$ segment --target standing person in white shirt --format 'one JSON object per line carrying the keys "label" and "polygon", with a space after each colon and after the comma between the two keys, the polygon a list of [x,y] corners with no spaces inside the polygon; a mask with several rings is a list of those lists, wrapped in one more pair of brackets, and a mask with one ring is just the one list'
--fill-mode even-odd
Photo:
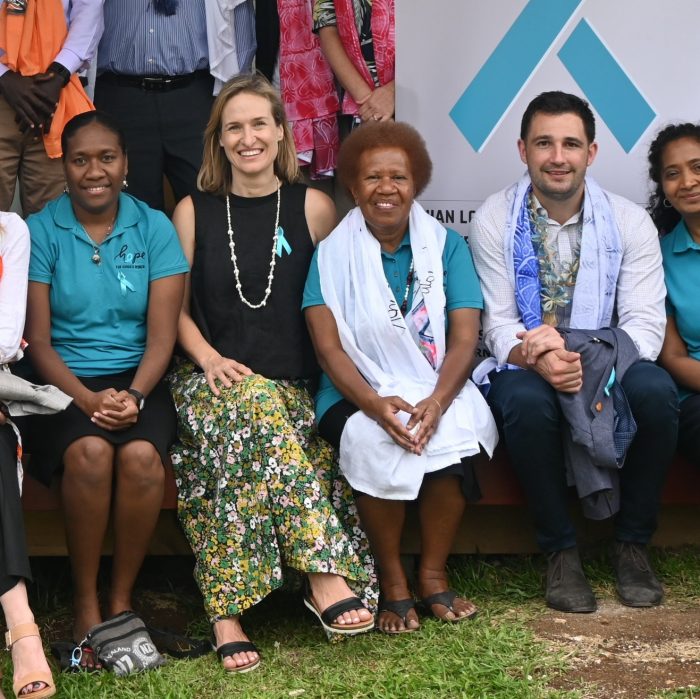
{"label": "standing person in white shirt", "polygon": [[[539,546],[548,556],[546,599],[548,606],[567,612],[590,612],[596,610],[596,599],[583,573],[568,507],[567,471],[562,436],[569,433],[562,411],[562,394],[586,396],[593,389],[582,368],[582,355],[567,350],[560,328],[597,329],[615,326],[631,341],[639,357],[619,380],[638,428],[619,473],[619,507],[609,508],[615,519],[614,561],[618,595],[624,604],[641,607],[660,604],[664,592],[649,563],[646,546],[655,529],[661,489],[677,441],[678,397],[668,374],[653,363],[662,347],[665,322],[665,290],[657,232],[645,211],[622,197],[603,191],[587,173],[597,154],[594,117],[587,103],[575,95],[550,91],[536,97],[524,112],[518,149],[528,172],[519,182],[488,198],[476,214],[470,242],[484,295],[485,309],[482,318],[485,342],[494,357],[476,373],[489,379],[488,401],[503,433],[512,464],[520,480],[533,515]],[[591,420],[603,407],[601,402],[592,404]]]}

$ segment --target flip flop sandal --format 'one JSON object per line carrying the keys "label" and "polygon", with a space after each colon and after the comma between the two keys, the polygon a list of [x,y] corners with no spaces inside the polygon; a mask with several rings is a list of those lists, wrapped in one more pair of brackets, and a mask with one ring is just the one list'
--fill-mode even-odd
{"label": "flip flop sandal", "polygon": [[152,641],[160,652],[179,659],[186,658],[195,658],[200,657],[210,652],[211,648],[209,642],[205,640],[193,639],[187,637],[168,630],[148,626],[147,629]]}
{"label": "flip flop sandal", "polygon": [[[421,604],[425,609],[427,614],[434,616],[444,622],[451,623],[455,623],[475,618],[479,610],[475,608],[473,612],[463,616],[459,616],[452,606],[454,602],[459,596],[457,593],[449,589],[421,599]],[[455,615],[455,619],[440,617],[432,611],[432,605],[437,604],[444,606]]]}
{"label": "flip flop sandal", "polygon": [[224,668],[227,672],[234,673],[245,673],[256,669],[260,664],[260,653],[254,644],[249,641],[236,641],[222,644],[218,649],[212,644],[221,662],[226,658],[242,652],[253,652],[258,653],[258,659],[255,661],[242,666],[238,666],[230,668]]}
{"label": "flip flop sandal", "polygon": [[389,635],[396,635],[406,633],[412,633],[418,631],[419,629],[408,628],[407,613],[415,608],[415,600],[412,598],[391,601],[380,598],[378,609],[378,614],[385,611],[392,613],[399,617],[404,622],[404,629],[393,631],[388,631],[377,626],[379,632]]}
{"label": "flip flop sandal", "polygon": [[309,591],[304,597],[304,604],[319,620],[325,631],[329,633],[335,633],[347,635],[355,635],[369,631],[374,628],[374,619],[370,619],[366,621],[361,621],[355,624],[339,624],[335,622],[338,616],[346,612],[356,610],[367,609],[359,598],[355,596],[349,597],[331,605],[322,611],[318,609]]}
{"label": "flip flop sandal", "polygon": [[[51,644],[50,649],[61,670],[65,672],[82,672],[93,673],[106,671],[93,649],[89,646],[84,646],[80,647],[77,643],[70,641],[59,641]],[[81,664],[81,657],[92,658],[93,665]]]}

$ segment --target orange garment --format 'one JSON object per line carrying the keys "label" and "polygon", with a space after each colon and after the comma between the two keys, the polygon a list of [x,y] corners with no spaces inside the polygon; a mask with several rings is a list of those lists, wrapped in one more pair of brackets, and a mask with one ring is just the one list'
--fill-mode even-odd
{"label": "orange garment", "polygon": [[[8,14],[7,3],[3,3],[0,9],[0,46],[5,52],[0,61],[5,64],[12,70],[24,76],[30,76],[46,72],[65,42],[68,30],[61,0],[29,0],[25,14]],[[49,132],[43,135],[45,149],[49,158],[62,157],[60,137],[66,123],[75,115],[95,109],[84,90],[77,75],[73,74],[68,84],[62,89]],[[41,17],[38,11],[39,2],[41,6]]]}

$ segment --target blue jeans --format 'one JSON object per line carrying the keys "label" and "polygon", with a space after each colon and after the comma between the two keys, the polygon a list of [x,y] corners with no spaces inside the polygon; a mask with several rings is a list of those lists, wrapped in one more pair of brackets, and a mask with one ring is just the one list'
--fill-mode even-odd
{"label": "blue jeans", "polygon": [[[497,422],[514,468],[526,495],[536,528],[538,545],[545,553],[576,546],[576,535],[568,510],[568,490],[562,444],[563,418],[555,390],[535,371],[504,371],[491,374],[491,388],[487,398]],[[674,382],[663,369],[648,361],[639,361],[625,373],[621,383],[639,428],[620,474],[621,506],[615,520],[616,540],[644,544],[648,543],[656,528],[660,496],[667,470],[675,452],[678,428],[678,397]]]}

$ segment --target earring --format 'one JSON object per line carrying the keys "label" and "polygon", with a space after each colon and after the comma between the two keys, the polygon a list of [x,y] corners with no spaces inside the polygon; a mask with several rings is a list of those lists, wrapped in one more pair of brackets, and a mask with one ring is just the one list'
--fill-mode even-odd
{"label": "earring", "polygon": [[673,206],[667,198],[664,198],[662,203],[665,208],[673,208]]}
{"label": "earring", "polygon": [[126,178],[125,176],[122,182],[122,190],[124,190],[128,189],[128,183]]}
{"label": "earring", "polygon": [[64,186],[63,191],[64,193],[68,194],[70,193],[70,189],[68,183],[66,182]]}

